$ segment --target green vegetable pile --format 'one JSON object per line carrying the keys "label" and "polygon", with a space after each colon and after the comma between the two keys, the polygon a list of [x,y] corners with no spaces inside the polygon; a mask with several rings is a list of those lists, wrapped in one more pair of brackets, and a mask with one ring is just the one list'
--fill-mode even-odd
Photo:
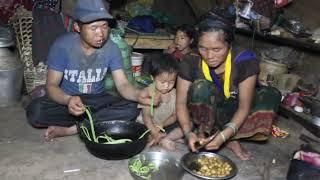
{"label": "green vegetable pile", "polygon": [[129,167],[129,170],[136,175],[144,179],[149,180],[151,179],[151,174],[154,172],[160,171],[159,170],[155,165],[155,163],[143,163],[138,157],[136,160],[135,158]]}

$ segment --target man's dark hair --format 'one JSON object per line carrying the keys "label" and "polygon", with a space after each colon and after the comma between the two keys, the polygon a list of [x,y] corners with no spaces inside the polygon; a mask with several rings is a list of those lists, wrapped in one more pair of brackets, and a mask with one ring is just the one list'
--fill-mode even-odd
{"label": "man's dark hair", "polygon": [[178,63],[176,59],[170,54],[166,54],[159,54],[153,55],[153,57],[150,66],[150,76],[151,74],[154,78],[155,77],[162,73],[177,73],[178,71]]}

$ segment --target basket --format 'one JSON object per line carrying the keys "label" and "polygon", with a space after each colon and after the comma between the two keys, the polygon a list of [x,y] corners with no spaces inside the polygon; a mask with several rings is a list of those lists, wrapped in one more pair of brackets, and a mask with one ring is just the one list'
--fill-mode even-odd
{"label": "basket", "polygon": [[32,12],[27,10],[23,6],[19,6],[13,15],[9,20],[9,24],[11,25],[15,32],[17,48],[19,52],[20,58],[24,65],[24,78],[27,91],[29,94],[36,86],[42,85],[46,83],[46,77],[47,67],[45,64],[41,63],[35,66],[33,62],[32,55],[32,25],[33,21]]}

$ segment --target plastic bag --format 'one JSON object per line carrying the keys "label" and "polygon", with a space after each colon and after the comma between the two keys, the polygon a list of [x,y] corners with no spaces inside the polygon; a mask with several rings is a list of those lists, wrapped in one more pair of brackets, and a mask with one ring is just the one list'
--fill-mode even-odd
{"label": "plastic bag", "polygon": [[151,8],[154,2],[154,0],[138,0],[138,2],[142,5],[147,6],[145,7],[150,7]]}
{"label": "plastic bag", "polygon": [[[120,49],[123,61],[123,67],[126,75],[130,83],[134,81],[132,74],[131,63],[131,48],[126,42],[123,37],[122,37],[124,33],[123,30],[119,29],[112,29],[110,35],[111,40],[115,43],[116,43],[119,48]],[[105,83],[105,87],[107,91],[111,91],[115,92],[115,85],[112,77],[111,72],[108,71],[106,76]]]}
{"label": "plastic bag", "polygon": [[131,2],[126,5],[125,9],[129,14],[132,17],[140,16],[145,15],[151,15],[152,11],[151,7],[145,6],[142,4],[138,2]]}

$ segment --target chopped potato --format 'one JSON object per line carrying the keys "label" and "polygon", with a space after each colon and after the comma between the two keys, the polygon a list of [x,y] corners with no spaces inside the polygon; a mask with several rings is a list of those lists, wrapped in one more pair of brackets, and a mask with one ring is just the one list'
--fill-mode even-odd
{"label": "chopped potato", "polygon": [[203,156],[196,160],[198,162],[200,169],[195,172],[203,176],[212,177],[223,177],[227,176],[231,173],[232,169],[231,165],[227,162],[224,161],[218,157],[211,157]]}

